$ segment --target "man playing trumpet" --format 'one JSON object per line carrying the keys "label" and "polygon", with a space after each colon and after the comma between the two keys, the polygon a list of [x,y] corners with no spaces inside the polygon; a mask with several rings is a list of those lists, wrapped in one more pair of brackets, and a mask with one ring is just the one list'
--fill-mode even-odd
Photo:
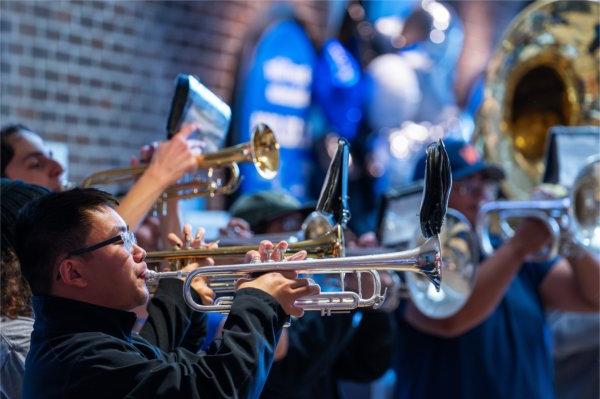
{"label": "man playing trumpet", "polygon": [[[73,398],[86,397],[255,397],[260,393],[273,357],[274,348],[288,314],[299,315],[303,312],[293,305],[298,298],[319,293],[319,289],[292,272],[263,274],[255,279],[241,282],[226,323],[221,344],[205,355],[197,355],[176,345],[169,351],[161,350],[142,338],[131,333],[136,316],[130,310],[147,302],[145,251],[136,244],[122,217],[114,209],[116,202],[110,195],[94,189],[75,189],[64,192],[52,193],[29,204],[20,215],[15,229],[17,254],[24,274],[34,294],[33,305],[36,316],[30,352],[27,358],[23,397]],[[264,243],[258,255],[262,255],[270,244]]]}

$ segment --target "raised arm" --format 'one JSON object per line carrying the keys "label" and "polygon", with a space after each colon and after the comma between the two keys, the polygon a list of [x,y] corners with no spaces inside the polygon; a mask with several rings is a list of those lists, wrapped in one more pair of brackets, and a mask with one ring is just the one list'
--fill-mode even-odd
{"label": "raised arm", "polygon": [[[148,167],[132,187],[125,197],[121,200],[117,210],[131,229],[135,230],[152,207],[163,191],[178,180],[186,173],[193,172],[197,167],[196,157],[197,151],[189,146],[187,140],[188,136],[194,131],[194,127],[188,125],[168,141],[161,142],[153,155]],[[170,231],[180,231],[176,229]]]}
{"label": "raised arm", "polygon": [[591,312],[600,311],[600,263],[597,258],[587,251],[580,248],[578,252],[574,252],[565,259],[563,259],[552,269],[544,279],[540,287],[540,292],[546,308],[568,311]]}
{"label": "raised arm", "polygon": [[501,301],[508,287],[520,268],[528,254],[538,251],[548,241],[549,233],[540,221],[532,220],[525,220],[517,231],[515,235],[502,246],[490,257],[478,266],[476,283],[469,298],[461,310],[450,317],[443,319],[433,319],[424,315],[410,302],[406,308],[404,316],[407,322],[420,331],[430,334],[445,337],[453,337],[461,335],[484,321]]}

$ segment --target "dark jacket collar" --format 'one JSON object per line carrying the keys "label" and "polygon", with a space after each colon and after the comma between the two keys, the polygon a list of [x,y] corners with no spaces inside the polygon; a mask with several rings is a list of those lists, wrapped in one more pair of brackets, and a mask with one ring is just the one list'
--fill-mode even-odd
{"label": "dark jacket collar", "polygon": [[113,309],[74,300],[53,296],[33,296],[33,306],[35,317],[34,332],[56,334],[87,332],[102,332],[128,341],[131,337],[131,331],[136,320],[136,313]]}

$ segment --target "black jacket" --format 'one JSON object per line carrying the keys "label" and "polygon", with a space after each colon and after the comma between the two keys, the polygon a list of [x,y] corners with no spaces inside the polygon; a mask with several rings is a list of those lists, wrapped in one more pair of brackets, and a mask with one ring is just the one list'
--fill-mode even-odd
{"label": "black jacket", "polygon": [[[168,353],[179,347],[185,348],[196,354],[201,347],[206,333],[207,314],[193,311],[185,302],[182,295],[183,281],[179,279],[161,279],[158,287],[147,306],[148,316],[139,334],[150,343]],[[192,289],[192,298],[199,303],[201,298]]]}
{"label": "black jacket", "polygon": [[[243,289],[238,292],[224,328],[221,344],[205,355],[197,355],[184,348],[177,347],[177,341],[183,342],[179,332],[187,329],[173,328],[174,335],[164,341],[157,329],[155,338],[160,348],[140,336],[130,334],[135,320],[135,314],[62,298],[49,296],[33,297],[33,306],[36,317],[24,380],[24,398],[208,398],[257,397],[261,391],[273,359],[274,348],[287,316],[273,298],[261,291],[253,289]],[[172,318],[165,314],[165,325],[177,325],[177,317]],[[144,327],[145,335],[152,340],[152,334],[147,331],[155,328],[151,324]]]}
{"label": "black jacket", "polygon": [[374,380],[383,374],[389,367],[392,359],[395,328],[391,315],[377,312],[364,312],[358,326],[354,326],[352,314],[342,315],[322,316],[317,312],[306,312],[302,318],[294,321],[289,328],[289,345],[287,355],[281,360],[274,363],[261,396],[262,399],[278,398],[295,399],[328,399],[340,397],[337,385],[339,380],[349,380],[363,382]]}

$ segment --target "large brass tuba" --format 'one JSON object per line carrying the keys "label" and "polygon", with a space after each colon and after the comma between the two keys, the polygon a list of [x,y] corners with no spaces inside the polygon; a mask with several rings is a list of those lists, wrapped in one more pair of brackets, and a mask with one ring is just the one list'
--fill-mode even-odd
{"label": "large brass tuba", "polygon": [[532,187],[541,183],[546,136],[549,128],[556,125],[600,125],[600,112],[598,70],[600,59],[598,31],[600,5],[597,1],[575,0],[538,1],[521,12],[514,20],[504,35],[487,71],[484,99],[478,120],[476,139],[483,147],[487,159],[502,166],[507,176],[502,188],[509,198],[526,199]]}

